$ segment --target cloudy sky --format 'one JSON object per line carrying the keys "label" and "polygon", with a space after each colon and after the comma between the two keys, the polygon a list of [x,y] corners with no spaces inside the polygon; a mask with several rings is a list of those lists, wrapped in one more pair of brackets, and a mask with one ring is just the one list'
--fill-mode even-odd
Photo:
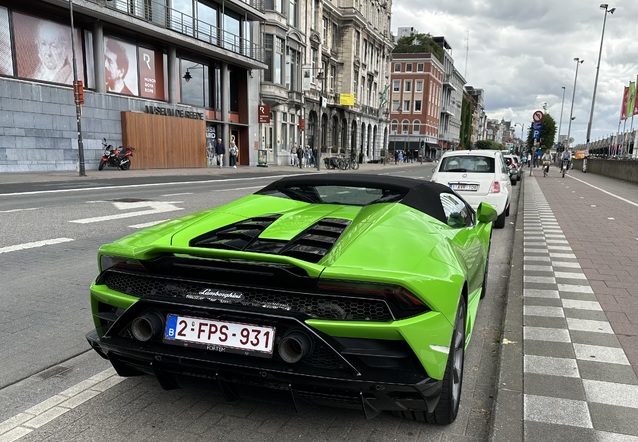
{"label": "cloudy sky", "polygon": [[[490,119],[503,119],[523,124],[527,133],[534,110],[542,110],[545,103],[549,114],[559,123],[562,104],[563,110],[561,134],[567,134],[576,68],[575,56],[585,61],[579,65],[573,108],[573,119],[570,134],[576,144],[585,143],[590,113],[605,13],[597,0],[449,0],[393,0],[392,32],[396,35],[398,27],[414,27],[418,32],[445,37],[451,47],[456,69],[466,78],[466,84],[484,90],[486,113]],[[618,130],[623,91],[630,81],[635,81],[638,74],[638,40],[636,32],[636,20],[638,16],[638,0],[621,0],[609,4],[609,9],[616,7],[615,13],[607,15],[591,133],[591,141],[606,137]],[[632,122],[629,118],[626,127],[628,131]],[[638,129],[638,115],[634,124]]]}

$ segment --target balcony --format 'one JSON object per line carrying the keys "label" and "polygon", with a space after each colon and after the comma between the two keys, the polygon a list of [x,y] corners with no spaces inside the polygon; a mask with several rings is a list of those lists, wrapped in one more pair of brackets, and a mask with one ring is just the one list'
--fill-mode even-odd
{"label": "balcony", "polygon": [[[154,0],[142,2],[138,0],[115,0],[111,1],[95,0],[74,0],[77,4],[76,8],[89,15],[103,19],[110,17],[117,18],[117,14],[122,14],[128,16],[127,22],[140,24],[139,30],[147,32],[155,27],[161,28],[181,34],[212,45],[237,55],[243,56],[258,62],[263,62],[264,58],[263,48],[259,45],[230,32],[224,31],[211,24],[196,19],[177,10],[167,6],[165,1]],[[237,5],[244,5],[244,9],[254,18],[263,18],[263,0],[248,0],[244,1],[234,0]],[[114,11],[116,14],[99,11],[100,9]],[[167,40],[168,34],[164,32],[161,37]],[[144,27],[145,23],[154,27]],[[179,42],[183,44],[184,40],[180,38]],[[88,4],[82,8],[82,3]],[[135,30],[131,25],[126,26]],[[98,6],[89,6],[90,3]]]}

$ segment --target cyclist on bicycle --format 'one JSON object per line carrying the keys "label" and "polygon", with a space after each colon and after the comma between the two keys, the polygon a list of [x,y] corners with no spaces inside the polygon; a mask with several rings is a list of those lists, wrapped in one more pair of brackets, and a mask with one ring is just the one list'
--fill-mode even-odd
{"label": "cyclist on bicycle", "polygon": [[561,156],[561,169],[566,161],[567,170],[568,168],[569,170],[572,155],[570,147],[566,147]]}
{"label": "cyclist on bicycle", "polygon": [[542,156],[541,158],[544,176],[546,176],[549,171],[549,170],[551,163],[551,154],[546,150]]}

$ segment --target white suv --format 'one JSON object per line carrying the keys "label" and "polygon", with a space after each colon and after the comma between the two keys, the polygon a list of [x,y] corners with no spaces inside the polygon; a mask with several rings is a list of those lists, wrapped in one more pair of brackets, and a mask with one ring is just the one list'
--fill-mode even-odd
{"label": "white suv", "polygon": [[461,150],[446,152],[441,158],[435,169],[431,180],[448,186],[461,196],[476,210],[481,202],[485,202],[493,206],[498,213],[498,217],[494,224],[495,228],[503,228],[505,224],[505,219],[509,214],[512,189],[509,173],[501,152],[497,150]]}

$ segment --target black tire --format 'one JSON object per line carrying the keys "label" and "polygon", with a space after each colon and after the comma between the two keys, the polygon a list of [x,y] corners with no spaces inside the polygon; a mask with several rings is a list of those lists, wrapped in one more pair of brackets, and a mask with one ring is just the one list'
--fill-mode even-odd
{"label": "black tire", "polygon": [[[486,295],[487,281],[488,277],[489,265],[489,255],[491,247],[491,243],[488,247],[488,248],[485,267],[484,277],[480,295],[480,299],[483,299]],[[491,237],[490,239],[490,244],[491,242]]]}
{"label": "black tire", "polygon": [[353,170],[357,170],[359,168],[359,164],[356,160],[352,160],[351,163],[351,167]]}
{"label": "black tire", "polygon": [[511,181],[511,185],[514,186],[516,185],[518,180],[515,178],[510,180]]}
{"label": "black tire", "polygon": [[101,171],[103,170],[106,164],[106,160],[101,160],[98,167],[98,170]]}
{"label": "black tire", "polygon": [[457,417],[460,402],[465,351],[465,335],[466,317],[467,313],[465,299],[461,297],[458,307],[446,369],[443,380],[441,396],[439,400],[438,404],[431,414],[425,411],[411,411],[395,412],[393,414],[409,419],[432,424],[445,425],[451,424]]}
{"label": "black tire", "polygon": [[506,210],[504,210],[497,218],[495,222],[494,223],[494,227],[497,228],[504,228],[505,224],[506,214]]}
{"label": "black tire", "polygon": [[126,162],[121,164],[120,168],[122,169],[120,170],[128,170],[130,167],[130,161],[128,161]]}

